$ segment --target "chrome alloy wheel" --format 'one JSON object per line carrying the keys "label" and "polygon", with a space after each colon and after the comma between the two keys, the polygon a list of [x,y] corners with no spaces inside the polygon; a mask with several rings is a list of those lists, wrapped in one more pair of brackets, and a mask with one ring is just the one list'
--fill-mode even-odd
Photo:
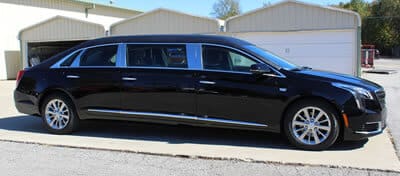
{"label": "chrome alloy wheel", "polygon": [[50,101],[49,101],[47,105],[46,104],[45,114],[46,122],[51,128],[59,130],[65,128],[67,125],[70,119],[70,112],[68,107],[66,104],[66,103],[59,99],[54,99]]}
{"label": "chrome alloy wheel", "polygon": [[311,106],[309,106],[301,109],[296,113],[292,121],[292,132],[298,141],[304,144],[309,145],[316,145],[321,143],[325,141],[328,137],[331,131],[331,122],[326,112],[319,108]]}

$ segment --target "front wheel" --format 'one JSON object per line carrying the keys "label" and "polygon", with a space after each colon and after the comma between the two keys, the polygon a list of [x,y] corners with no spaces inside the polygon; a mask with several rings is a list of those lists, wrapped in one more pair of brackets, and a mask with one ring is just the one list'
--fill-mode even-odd
{"label": "front wheel", "polygon": [[297,103],[290,107],[286,114],[284,121],[284,130],[286,135],[291,143],[297,147],[302,149],[311,150],[322,150],[327,148],[334,144],[339,135],[340,128],[335,111],[330,105],[324,102],[316,101],[302,101]]}
{"label": "front wheel", "polygon": [[53,94],[47,97],[46,97],[43,103],[41,108],[42,116],[44,123],[46,127],[51,133],[62,134],[66,134],[71,133],[77,129],[79,124],[79,119],[76,114],[75,109],[71,100],[66,96],[62,94]]}

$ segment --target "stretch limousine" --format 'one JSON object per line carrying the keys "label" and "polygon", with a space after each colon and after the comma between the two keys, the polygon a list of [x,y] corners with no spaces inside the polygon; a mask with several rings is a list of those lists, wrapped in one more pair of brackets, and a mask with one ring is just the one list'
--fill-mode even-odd
{"label": "stretch limousine", "polygon": [[91,119],[105,119],[215,127],[276,132],[282,132],[293,145],[305,150],[324,150],[339,140],[357,140],[381,133],[386,126],[385,93],[382,87],[372,82],[356,77],[329,72],[321,71],[295,65],[272,53],[245,41],[230,37],[211,35],[145,35],[143,36],[127,36],[109,37],[88,41],[59,54],[33,67],[18,72],[17,85],[14,94],[16,108],[23,113],[41,116],[46,127],[52,133],[61,134],[70,133],[78,129],[80,120]]}

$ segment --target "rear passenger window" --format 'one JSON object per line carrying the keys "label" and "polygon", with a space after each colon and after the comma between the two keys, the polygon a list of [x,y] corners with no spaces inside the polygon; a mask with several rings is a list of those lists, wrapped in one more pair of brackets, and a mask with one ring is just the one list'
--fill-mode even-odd
{"label": "rear passenger window", "polygon": [[66,67],[71,66],[71,65],[74,61],[77,56],[82,52],[81,51],[77,52],[69,56],[64,62],[59,65],[62,66]]}
{"label": "rear passenger window", "polygon": [[144,45],[128,44],[127,47],[127,65],[130,66],[153,67],[164,67],[183,68],[188,68],[187,62],[186,49],[185,45]]}
{"label": "rear passenger window", "polygon": [[80,66],[115,66],[116,64],[116,58],[118,45],[113,45],[111,46],[104,46],[92,48],[88,49],[82,54],[80,62]]}

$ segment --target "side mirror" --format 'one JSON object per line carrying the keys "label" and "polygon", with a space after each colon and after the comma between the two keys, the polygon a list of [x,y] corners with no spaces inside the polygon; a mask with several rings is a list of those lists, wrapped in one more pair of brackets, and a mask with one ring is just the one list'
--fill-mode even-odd
{"label": "side mirror", "polygon": [[250,72],[254,74],[267,74],[272,73],[272,71],[269,67],[269,66],[266,65],[261,63],[257,63],[259,64],[254,64],[250,66]]}

